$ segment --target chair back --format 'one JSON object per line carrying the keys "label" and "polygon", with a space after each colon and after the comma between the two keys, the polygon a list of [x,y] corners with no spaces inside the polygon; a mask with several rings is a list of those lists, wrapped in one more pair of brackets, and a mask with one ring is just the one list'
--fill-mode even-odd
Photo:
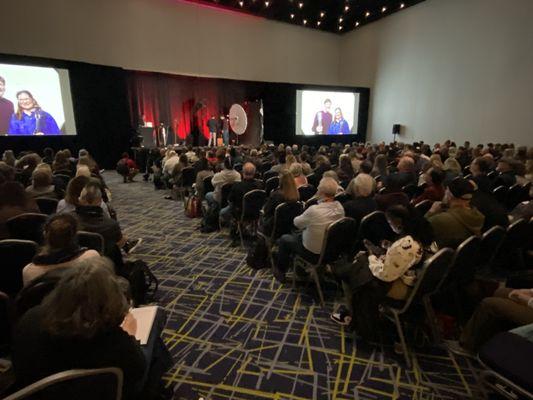
{"label": "chair back", "polygon": [[482,235],[480,245],[480,249],[478,257],[478,264],[480,268],[489,267],[494,259],[505,239],[506,231],[503,227],[499,226],[494,226],[488,230]]}
{"label": "chair back", "polygon": [[192,187],[192,186],[195,182],[196,176],[196,172],[194,168],[192,167],[186,167],[181,170],[182,177],[182,186],[187,188],[188,187]]}
{"label": "chair back", "polygon": [[38,244],[42,244],[44,240],[43,232],[43,228],[48,218],[47,214],[33,213],[25,213],[8,219],[7,226],[10,234],[10,238],[17,239],[34,241]]}
{"label": "chair back", "polygon": [[22,277],[22,271],[25,266],[31,262],[37,251],[38,246],[35,242],[26,240],[9,239],[0,241],[0,258],[1,262],[0,273],[0,290],[13,297],[23,287]]}
{"label": "chair back", "polygon": [[471,236],[462,242],[457,248],[454,255],[451,266],[444,283],[445,286],[454,285],[454,286],[458,285],[463,286],[469,284],[474,280],[476,269],[478,263],[477,258],[479,254],[481,246],[481,239],[475,236]]}
{"label": "chair back", "polygon": [[417,185],[413,184],[409,184],[402,187],[402,191],[411,199],[417,194],[418,189]]}
{"label": "chair back", "polygon": [[238,163],[234,165],[234,168],[237,172],[242,173],[243,168],[243,164],[242,163]]}
{"label": "chair back", "polygon": [[318,181],[318,176],[314,173],[312,173],[306,176],[308,184],[315,186],[313,187],[317,187],[319,182]]}
{"label": "chair back", "polygon": [[304,204],[299,201],[297,202],[287,202],[279,204],[276,208],[274,214],[274,221],[272,230],[271,239],[273,241],[285,234],[291,233],[294,226],[293,222],[294,218],[302,214],[304,209]]}
{"label": "chair back", "polygon": [[61,175],[63,175],[69,177],[69,179],[71,178],[73,174],[72,170],[68,169],[60,169],[62,170],[58,170],[54,171],[54,176]]}
{"label": "chair back", "polygon": [[500,174],[496,171],[494,170],[487,173],[487,177],[492,181],[494,181],[499,175]]}
{"label": "chair back", "polygon": [[248,221],[255,220],[259,219],[261,211],[266,201],[267,196],[265,190],[255,189],[248,192],[243,196],[243,200],[241,216],[241,221]]}
{"label": "chair back", "polygon": [[214,192],[214,187],[212,184],[212,180],[213,176],[212,175],[204,178],[203,181],[204,193]]}
{"label": "chair back", "polygon": [[5,292],[0,292],[0,354],[2,355],[9,352],[9,346],[11,338],[11,303],[10,298]]}
{"label": "chair back", "polygon": [[493,194],[496,199],[500,204],[505,205],[506,198],[508,190],[508,188],[504,186],[499,186],[493,190]]}
{"label": "chair back", "polygon": [[380,211],[375,211],[362,218],[359,228],[358,235],[358,241],[361,243],[365,238],[376,245],[380,244],[382,240],[392,240],[395,236],[387,220],[384,212]]}
{"label": "chair back", "polygon": [[279,173],[275,171],[273,171],[267,170],[269,171],[265,171],[262,176],[263,176],[263,180],[266,182],[269,179],[273,177],[278,177],[279,175]]}
{"label": "chair back", "polygon": [[445,280],[451,264],[453,262],[454,252],[452,248],[443,248],[431,257],[426,260],[418,274],[416,283],[405,303],[400,313],[408,311],[412,304],[417,304],[426,296],[430,296],[436,293],[441,284]]}
{"label": "chair back", "polygon": [[300,200],[304,202],[306,202],[310,199],[315,195],[317,191],[316,187],[310,184],[306,184],[299,187],[298,190],[300,196]]}
{"label": "chair back", "polygon": [[315,197],[310,199],[305,202],[305,209],[307,209],[312,206],[318,204],[318,198]]}
{"label": "chair back", "polygon": [[53,198],[39,197],[41,198],[36,198],[36,202],[42,214],[51,215],[55,213],[57,209],[58,201],[58,200]]}
{"label": "chair back", "polygon": [[352,197],[350,194],[343,192],[344,193],[340,193],[335,196],[335,200],[341,203],[342,204],[352,199]]}
{"label": "chair back", "polygon": [[83,231],[78,231],[77,236],[78,243],[81,247],[85,247],[94,250],[98,252],[103,256],[105,252],[105,243],[104,239],[102,235],[98,233]]}
{"label": "chair back", "polygon": [[221,189],[221,202],[220,207],[223,208],[227,206],[228,204],[228,198],[234,183],[232,181],[231,183],[227,183],[222,186]]}
{"label": "chair back", "polygon": [[265,175],[271,169],[272,165],[273,164],[269,162],[265,162],[261,164],[260,164],[257,169],[259,173],[261,173],[262,176],[264,180],[265,178],[266,180]]}
{"label": "chair back", "polygon": [[64,187],[66,188],[71,178],[71,176],[67,174],[60,173],[56,173],[52,176],[55,178],[61,180],[61,183],[62,181]]}
{"label": "chair back", "polygon": [[415,205],[415,209],[419,212],[421,216],[424,216],[430,209],[433,203],[433,201],[427,199],[420,202]]}
{"label": "chair back", "polygon": [[515,207],[522,201],[523,191],[523,186],[517,183],[510,187],[507,193],[505,200],[505,204],[507,208],[507,209],[511,210]]}
{"label": "chair back", "polygon": [[3,400],[42,399],[65,399],[88,400],[98,399],[101,400],[121,400],[122,396],[123,377],[123,373],[121,369],[113,367],[108,368],[71,370],[60,372],[42,379],[28,386],[5,398]]}
{"label": "chair back", "polygon": [[279,176],[275,176],[267,179],[265,183],[265,190],[267,195],[270,195],[271,192],[275,190],[279,187],[279,183],[280,181]]}
{"label": "chair back", "polygon": [[350,253],[356,240],[357,224],[353,218],[348,217],[344,217],[330,224],[326,229],[319,261],[319,265],[332,262],[336,260],[344,254]]}
{"label": "chair back", "polygon": [[505,243],[510,247],[517,249],[527,249],[529,242],[531,233],[530,229],[528,225],[528,221],[522,218],[514,222],[507,227],[507,231]]}

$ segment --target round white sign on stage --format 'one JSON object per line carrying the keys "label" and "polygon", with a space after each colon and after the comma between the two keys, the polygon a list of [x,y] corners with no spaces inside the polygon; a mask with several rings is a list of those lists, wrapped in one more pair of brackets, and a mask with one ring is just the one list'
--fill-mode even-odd
{"label": "round white sign on stage", "polygon": [[244,109],[241,105],[237,104],[233,104],[230,109],[229,114],[229,122],[232,129],[237,135],[242,135],[246,131],[247,125],[247,117],[246,113]]}

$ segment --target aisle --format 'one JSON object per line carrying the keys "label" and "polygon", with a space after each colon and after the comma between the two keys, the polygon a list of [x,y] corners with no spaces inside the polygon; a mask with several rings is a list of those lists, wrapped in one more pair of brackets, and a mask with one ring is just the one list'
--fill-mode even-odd
{"label": "aisle", "polygon": [[197,230],[198,219],[191,220],[184,216],[182,203],[163,199],[164,192],[153,190],[153,184],[142,182],[124,184],[115,172],[107,172],[105,177],[113,193],[113,200],[123,231],[131,237],[143,237],[143,242],[135,252],[135,256],[147,261],[161,283],[158,298],[159,303],[167,310],[169,316],[164,338],[174,357],[175,365],[164,379],[175,388],[175,399],[286,399],[360,399],[393,398],[450,399],[472,397],[477,389],[473,384],[475,371],[468,360],[452,356],[441,350],[429,350],[427,354],[415,354],[412,370],[404,370],[402,358],[391,351],[354,342],[350,334],[329,320],[332,302],[323,310],[308,296],[279,285],[267,270],[256,273],[246,266],[244,252],[239,248],[231,248],[227,236],[219,233],[202,234]]}

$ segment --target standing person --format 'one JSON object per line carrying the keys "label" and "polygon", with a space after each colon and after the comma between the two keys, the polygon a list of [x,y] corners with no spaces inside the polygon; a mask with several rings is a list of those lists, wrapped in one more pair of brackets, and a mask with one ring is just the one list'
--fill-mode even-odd
{"label": "standing person", "polygon": [[3,97],[5,93],[5,79],[0,75],[0,134],[7,134],[9,127],[10,119],[14,112],[14,107],[13,103],[9,100]]}
{"label": "standing person", "polygon": [[220,118],[221,119],[222,131],[223,142],[224,146],[228,146],[229,144],[229,119],[227,118],[223,115],[221,115]]}
{"label": "standing person", "polygon": [[328,134],[334,135],[351,134],[348,122],[344,119],[341,108],[335,108],[335,116],[333,121],[329,127]]}
{"label": "standing person", "polygon": [[330,125],[333,119],[333,117],[330,111],[332,103],[330,99],[326,99],[324,102],[324,111],[318,111],[315,116],[312,128],[313,133],[320,135],[327,134],[329,130]]}
{"label": "standing person", "polygon": [[218,123],[214,115],[211,115],[211,117],[207,122],[207,128],[208,126],[210,136],[209,137],[208,146],[216,146],[216,134],[218,127]]}
{"label": "standing person", "polygon": [[23,90],[16,93],[18,104],[17,111],[11,117],[8,133],[12,135],[59,135],[61,132],[54,118],[48,113],[41,109],[38,103],[30,92],[26,90]]}

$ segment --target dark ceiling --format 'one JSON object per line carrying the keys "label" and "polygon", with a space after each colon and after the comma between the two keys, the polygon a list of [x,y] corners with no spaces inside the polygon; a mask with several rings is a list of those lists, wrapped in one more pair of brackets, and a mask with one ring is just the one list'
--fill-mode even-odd
{"label": "dark ceiling", "polygon": [[425,0],[187,0],[193,2],[241,12],[296,25],[340,34],[351,31],[366,24],[376,21],[386,16],[403,10]]}

